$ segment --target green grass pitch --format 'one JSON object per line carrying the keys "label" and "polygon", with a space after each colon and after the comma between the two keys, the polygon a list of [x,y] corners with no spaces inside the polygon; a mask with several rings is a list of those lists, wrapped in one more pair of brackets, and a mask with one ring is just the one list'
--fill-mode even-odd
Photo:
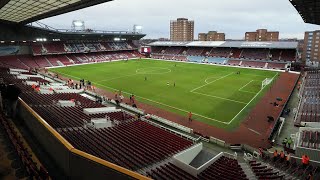
{"label": "green grass pitch", "polygon": [[[186,63],[152,60],[131,60],[127,62],[122,61],[93,64],[50,69],[50,71],[58,73],[66,77],[79,80],[83,78],[90,81],[97,87],[105,89],[109,91],[122,90],[127,97],[131,94],[136,95],[136,100],[145,103],[185,116],[187,116],[187,112],[191,110],[194,119],[214,126],[230,130],[238,126],[241,121],[269,88],[267,86],[261,90],[262,81],[267,78],[271,78],[276,79],[279,72],[220,66]],[[240,74],[235,73],[240,70]]]}

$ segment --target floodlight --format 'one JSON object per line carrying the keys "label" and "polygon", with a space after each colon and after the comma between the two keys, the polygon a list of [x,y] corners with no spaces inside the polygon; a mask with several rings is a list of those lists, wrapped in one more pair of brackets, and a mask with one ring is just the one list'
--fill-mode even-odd
{"label": "floodlight", "polygon": [[83,22],[81,21],[75,21],[73,22],[75,26],[79,27],[83,25]]}

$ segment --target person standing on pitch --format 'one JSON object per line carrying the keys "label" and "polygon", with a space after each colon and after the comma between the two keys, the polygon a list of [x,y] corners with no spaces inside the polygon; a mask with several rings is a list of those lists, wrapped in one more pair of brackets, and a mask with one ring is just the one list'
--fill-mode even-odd
{"label": "person standing on pitch", "polygon": [[188,114],[189,123],[190,122],[192,122],[192,114],[191,110]]}

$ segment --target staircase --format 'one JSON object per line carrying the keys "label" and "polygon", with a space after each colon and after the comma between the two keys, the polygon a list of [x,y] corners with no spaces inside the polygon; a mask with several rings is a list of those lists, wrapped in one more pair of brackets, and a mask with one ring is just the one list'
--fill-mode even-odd
{"label": "staircase", "polygon": [[265,68],[269,67],[268,66],[268,63],[266,63],[264,67]]}
{"label": "staircase", "polygon": [[239,163],[239,164],[243,170],[249,180],[257,180],[257,178],[254,173],[250,167],[247,163]]}
{"label": "staircase", "polygon": [[28,66],[18,58],[17,59],[20,63],[26,67],[27,67],[27,69],[31,68]]}
{"label": "staircase", "polygon": [[53,66],[49,60],[44,56],[44,58],[48,63],[52,68]]}
{"label": "staircase", "polygon": [[240,61],[239,66],[243,65],[242,64],[242,61]]}
{"label": "staircase", "polygon": [[59,66],[66,66],[60,61],[56,61]]}

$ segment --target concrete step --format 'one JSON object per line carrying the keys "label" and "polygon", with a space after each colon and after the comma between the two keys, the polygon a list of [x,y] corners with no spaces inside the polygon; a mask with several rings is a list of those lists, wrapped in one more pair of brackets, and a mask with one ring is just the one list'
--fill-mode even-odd
{"label": "concrete step", "polygon": [[257,180],[257,178],[254,173],[250,167],[247,163],[239,163],[239,164],[243,170],[245,174],[246,174],[248,179],[251,180]]}

